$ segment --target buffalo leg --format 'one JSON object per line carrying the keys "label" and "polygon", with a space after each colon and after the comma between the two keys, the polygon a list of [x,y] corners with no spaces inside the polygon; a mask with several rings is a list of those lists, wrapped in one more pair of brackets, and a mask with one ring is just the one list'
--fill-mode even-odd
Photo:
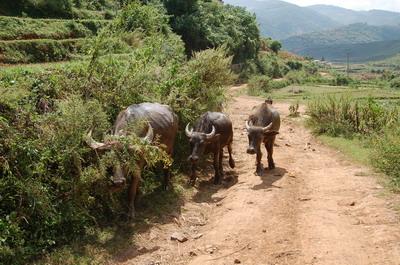
{"label": "buffalo leg", "polygon": [[235,162],[232,156],[232,141],[228,146],[229,160],[229,164],[232,169],[235,168]]}
{"label": "buffalo leg", "polygon": [[141,171],[139,170],[135,170],[134,174],[133,174],[130,186],[128,192],[128,217],[130,218],[134,218],[135,216],[135,201],[137,196],[138,188],[139,190],[140,177]]}
{"label": "buffalo leg", "polygon": [[214,155],[214,168],[215,172],[214,183],[215,185],[220,184],[220,170],[219,166],[220,154],[220,148],[218,147],[215,152]]}
{"label": "buffalo leg", "polygon": [[257,150],[256,161],[256,170],[257,174],[261,176],[262,175],[264,171],[263,166],[261,162],[262,156],[261,150],[259,149]]}
{"label": "buffalo leg", "polygon": [[171,182],[170,184],[171,173],[170,168],[169,168],[162,170],[164,171],[163,188],[165,191],[169,189]]}
{"label": "buffalo leg", "polygon": [[273,158],[273,149],[275,138],[274,136],[272,139],[268,141],[265,145],[268,155],[268,168],[271,170],[275,168],[275,166]]}
{"label": "buffalo leg", "polygon": [[196,172],[196,164],[194,163],[192,163],[191,170],[191,176],[189,181],[189,185],[193,185],[191,186],[195,185],[196,179],[197,179]]}
{"label": "buffalo leg", "polygon": [[223,157],[223,149],[221,148],[219,152],[219,166],[220,178],[223,178],[224,173],[223,172],[223,162],[222,164]]}

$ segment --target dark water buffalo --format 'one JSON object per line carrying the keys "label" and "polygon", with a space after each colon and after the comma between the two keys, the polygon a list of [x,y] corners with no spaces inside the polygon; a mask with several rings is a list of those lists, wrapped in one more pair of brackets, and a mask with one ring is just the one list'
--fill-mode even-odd
{"label": "dark water buffalo", "polygon": [[268,165],[269,169],[274,169],[275,165],[273,159],[273,148],[276,136],[279,132],[280,126],[280,116],[277,110],[272,107],[272,100],[267,100],[266,102],[254,108],[252,113],[246,122],[246,127],[248,135],[249,143],[247,153],[252,155],[256,154],[257,173],[262,176],[263,170],[261,162],[262,155],[260,147],[262,143],[264,143],[268,154]]}
{"label": "dark water buffalo", "polygon": [[215,173],[214,184],[220,184],[223,173],[222,161],[223,155],[223,148],[227,145],[229,154],[229,164],[231,168],[235,168],[235,163],[232,157],[232,152],[233,130],[231,120],[224,114],[216,112],[207,112],[200,117],[196,122],[194,128],[190,130],[190,125],[187,124],[185,131],[188,138],[189,138],[191,147],[191,154],[188,159],[192,164],[192,172],[190,182],[194,186],[196,179],[196,165],[200,157],[204,154],[212,153],[214,157],[214,167]]}
{"label": "dark water buffalo", "polygon": [[[130,106],[119,114],[115,123],[114,128],[113,135],[118,136],[123,136],[127,135],[129,126],[142,121],[148,122],[147,131],[145,130],[137,135],[147,142],[151,142],[155,139],[170,156],[173,152],[173,147],[178,128],[178,119],[176,115],[169,106],[163,105],[156,103],[143,103]],[[134,218],[135,212],[134,208],[136,196],[139,188],[139,184],[142,170],[145,164],[144,159],[140,159],[137,163],[135,170],[132,174],[131,181],[129,185],[128,198],[129,216]],[[124,186],[129,172],[126,165],[116,164],[114,167],[112,180],[114,188],[120,188]],[[117,142],[100,143],[93,140],[90,133],[88,140],[89,145],[94,149],[107,150],[112,148]],[[163,188],[166,190],[169,184],[170,172],[167,168],[164,173]]]}

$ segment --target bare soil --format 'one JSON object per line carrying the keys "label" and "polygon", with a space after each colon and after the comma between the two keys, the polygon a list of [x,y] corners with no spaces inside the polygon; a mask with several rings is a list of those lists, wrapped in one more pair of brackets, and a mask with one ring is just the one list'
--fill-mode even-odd
{"label": "bare soil", "polygon": [[[294,119],[288,117],[288,103],[273,103],[282,115],[282,127],[276,143],[274,157],[277,168],[273,170],[266,170],[262,177],[255,175],[255,157],[246,154],[248,140],[244,128],[245,120],[252,107],[261,103],[262,99],[245,96],[234,97],[227,110],[234,124],[234,157],[236,161],[236,167],[233,171],[225,164],[225,179],[222,186],[215,186],[209,181],[212,177],[212,173],[202,176],[192,198],[185,202],[180,211],[172,221],[153,226],[144,232],[138,233],[132,248],[124,250],[109,263],[114,264],[133,264],[137,265],[164,264],[185,264],[196,265],[243,264],[256,265],[277,264],[366,265],[370,264],[389,265],[400,265],[400,220],[394,209],[396,196],[383,196],[385,190],[379,183],[373,171],[366,167],[349,162],[338,152],[319,143],[299,121],[302,117]],[[170,238],[175,232],[181,240],[188,240],[182,243]],[[264,148],[263,164],[267,164],[266,153]],[[235,88],[231,91],[236,91],[241,88]]]}

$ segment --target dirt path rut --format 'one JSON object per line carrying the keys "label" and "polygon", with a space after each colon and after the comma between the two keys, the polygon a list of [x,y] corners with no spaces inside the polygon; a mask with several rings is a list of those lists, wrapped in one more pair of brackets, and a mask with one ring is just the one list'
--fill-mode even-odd
{"label": "dirt path rut", "polygon": [[[278,264],[365,265],[370,264],[389,265],[400,265],[400,222],[392,206],[393,200],[382,196],[384,189],[377,182],[371,171],[367,168],[348,162],[337,152],[318,143],[309,132],[293,120],[288,118],[288,104],[276,103],[275,107],[280,111],[283,120],[281,132],[277,139],[274,156],[277,168],[271,171],[266,170],[265,175],[261,177],[255,175],[255,157],[246,154],[247,136],[243,128],[245,120],[252,107],[262,102],[261,99],[240,96],[234,98],[227,111],[234,123],[234,157],[237,165],[234,171],[225,166],[226,173],[224,185],[216,187],[207,181],[211,176],[203,176],[204,181],[200,183],[197,193],[185,204],[173,222],[156,226],[138,235],[135,241],[135,246],[112,262],[116,264],[188,264],[195,265],[244,264],[255,265]],[[185,243],[170,240],[170,236],[176,232],[180,233],[188,239]],[[266,155],[264,151],[264,166],[266,163]]]}

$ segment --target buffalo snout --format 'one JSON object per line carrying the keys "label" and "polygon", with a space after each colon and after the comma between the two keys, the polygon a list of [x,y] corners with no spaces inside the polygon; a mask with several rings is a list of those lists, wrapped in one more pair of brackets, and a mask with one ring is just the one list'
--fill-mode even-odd
{"label": "buffalo snout", "polygon": [[254,147],[250,147],[247,149],[247,153],[252,155],[256,154],[256,149],[255,151]]}
{"label": "buffalo snout", "polygon": [[112,182],[113,186],[118,187],[124,186],[126,183],[126,179],[124,178],[119,178],[117,179],[112,179]]}
{"label": "buffalo snout", "polygon": [[199,158],[199,157],[195,155],[191,155],[190,157],[189,155],[189,162],[190,160],[193,164],[194,163],[198,162]]}

